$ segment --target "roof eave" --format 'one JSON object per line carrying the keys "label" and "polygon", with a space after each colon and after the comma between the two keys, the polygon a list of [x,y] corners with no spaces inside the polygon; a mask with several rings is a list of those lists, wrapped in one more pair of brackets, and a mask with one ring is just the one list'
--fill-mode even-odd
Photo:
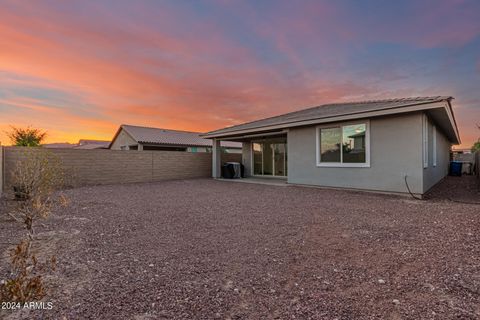
{"label": "roof eave", "polygon": [[[254,128],[224,132],[213,133],[207,133],[201,136],[207,138],[222,138],[233,137],[250,133],[256,133],[268,131],[279,130],[294,127],[319,124],[366,118],[379,117],[377,116],[391,115],[426,110],[435,108],[444,107],[445,105],[444,101],[432,102],[405,106],[398,108],[393,108],[363,112],[334,116],[316,118],[304,120],[300,120],[265,126]],[[452,123],[456,127],[456,124]]]}
{"label": "roof eave", "polygon": [[445,107],[446,111],[448,115],[452,126],[454,130],[455,134],[456,141],[452,141],[453,143],[458,145],[461,144],[461,140],[458,128],[455,117],[453,112],[453,108],[451,104],[451,99],[449,99],[447,100],[447,104]]}
{"label": "roof eave", "polygon": [[[181,147],[212,147],[212,145],[191,144],[182,144],[174,143],[160,142],[142,141],[138,141],[139,144],[145,145],[164,146],[169,146],[176,147],[174,146]],[[230,148],[241,149],[241,147],[231,146],[224,146],[222,147]]]}

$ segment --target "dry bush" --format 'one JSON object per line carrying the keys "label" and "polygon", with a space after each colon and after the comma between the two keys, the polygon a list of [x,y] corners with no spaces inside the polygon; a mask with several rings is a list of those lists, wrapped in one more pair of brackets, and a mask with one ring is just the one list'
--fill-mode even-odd
{"label": "dry bush", "polygon": [[64,185],[64,174],[60,159],[50,152],[36,149],[31,150],[26,150],[21,160],[18,161],[12,174],[12,182],[17,202],[17,204],[11,214],[17,221],[21,221],[24,225],[31,239],[33,239],[35,222],[40,219],[46,219],[55,207],[67,205],[68,201],[64,195],[56,191],[61,189]]}
{"label": "dry bush", "polygon": [[[31,248],[30,238],[22,241],[15,247],[17,248],[11,250],[10,258],[11,270],[11,276],[0,287],[0,301],[19,302],[23,303],[40,299],[45,296],[45,290],[41,274],[48,264],[40,265],[36,257],[31,251],[30,246]],[[55,268],[53,264],[51,268]]]}
{"label": "dry bush", "polygon": [[15,193],[16,204],[9,214],[17,221],[23,224],[27,232],[26,237],[12,250],[10,258],[10,278],[0,284],[0,301],[25,302],[41,299],[45,294],[45,290],[41,275],[47,270],[46,265],[54,269],[55,257],[40,265],[31,248],[35,238],[34,227],[38,220],[47,218],[55,208],[68,205],[68,199],[59,191],[63,186],[63,171],[59,158],[47,151],[35,150],[26,150],[22,160],[18,161],[12,175],[12,180]]}

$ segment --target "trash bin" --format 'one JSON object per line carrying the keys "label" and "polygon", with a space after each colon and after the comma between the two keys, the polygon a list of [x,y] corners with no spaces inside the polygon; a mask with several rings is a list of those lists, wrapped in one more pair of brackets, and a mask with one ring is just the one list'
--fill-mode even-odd
{"label": "trash bin", "polygon": [[458,161],[451,161],[450,164],[450,175],[453,176],[461,176],[462,174],[462,162]]}

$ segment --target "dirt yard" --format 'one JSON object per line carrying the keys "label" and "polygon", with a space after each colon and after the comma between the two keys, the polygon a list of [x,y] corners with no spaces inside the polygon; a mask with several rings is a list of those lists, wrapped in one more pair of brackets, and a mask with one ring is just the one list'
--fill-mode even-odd
{"label": "dirt yard", "polygon": [[[207,180],[195,180],[79,188],[67,191],[72,203],[67,210],[55,214],[38,229],[40,255],[56,254],[58,267],[46,280],[51,292],[44,300],[53,302],[53,309],[41,311],[0,311],[0,318],[13,319],[339,319],[480,319],[480,206],[445,200],[450,197],[458,197],[458,189],[468,185],[471,196],[462,195],[462,201],[480,201],[475,180],[449,178],[433,191],[426,200],[364,193],[299,187],[281,187]],[[1,213],[0,224],[1,279],[7,275],[6,262],[8,250],[18,239],[22,230],[5,215]]]}

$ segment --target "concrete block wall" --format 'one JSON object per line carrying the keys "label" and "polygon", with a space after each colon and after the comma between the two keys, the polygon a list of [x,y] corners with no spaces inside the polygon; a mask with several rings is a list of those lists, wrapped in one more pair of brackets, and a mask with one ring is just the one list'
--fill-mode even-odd
{"label": "concrete block wall", "polygon": [[[125,151],[100,149],[92,150],[68,149],[51,149],[16,147],[3,147],[5,161],[4,166],[5,184],[6,189],[11,187],[12,173],[18,161],[25,158],[32,152],[50,152],[59,158],[67,175],[68,181],[71,186],[78,186],[112,184],[146,182],[179,179],[202,178],[211,177],[212,153],[196,153],[169,151]],[[241,154],[222,154],[222,162],[229,161],[241,162]]]}

